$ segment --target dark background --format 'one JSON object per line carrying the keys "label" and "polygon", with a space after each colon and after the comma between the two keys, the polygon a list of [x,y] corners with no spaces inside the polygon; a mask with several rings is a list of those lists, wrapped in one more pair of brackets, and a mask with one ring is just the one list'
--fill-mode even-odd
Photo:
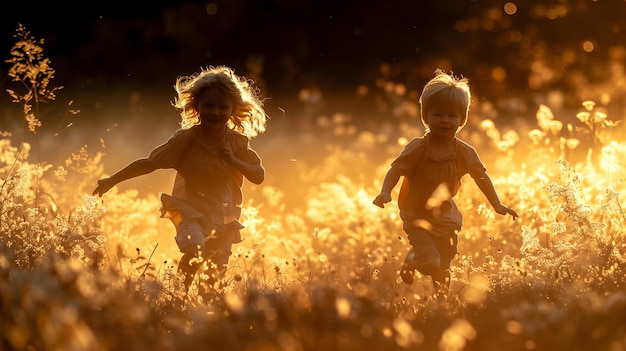
{"label": "dark background", "polygon": [[33,5],[29,2],[14,2],[15,10],[4,13],[2,24],[2,43],[5,56],[12,42],[11,35],[18,23],[23,23],[36,37],[46,39],[45,47],[57,70],[59,81],[67,86],[89,89],[116,88],[120,85],[139,88],[172,83],[173,76],[195,71],[201,66],[213,64],[227,64],[245,72],[247,59],[253,55],[264,59],[264,70],[272,90],[281,92],[309,84],[322,84],[326,87],[341,89],[367,79],[373,67],[382,62],[419,61],[431,56],[442,55],[448,46],[459,45],[459,38],[453,38],[456,20],[469,16],[483,6],[471,1],[446,2],[396,1],[219,0],[214,2],[218,11],[213,15],[208,14],[206,8],[211,1],[154,2],[110,1],[84,4],[70,7],[51,2]]}
{"label": "dark background", "polygon": [[[113,127],[132,137],[122,143],[148,149],[169,135],[178,122],[177,112],[169,104],[175,95],[172,86],[177,76],[190,74],[207,65],[229,65],[238,73],[255,80],[265,98],[267,111],[275,124],[287,120],[297,127],[310,111],[318,115],[340,112],[352,115],[354,123],[370,127],[383,120],[394,120],[392,108],[398,99],[415,101],[422,87],[438,67],[469,77],[474,96],[475,111],[504,126],[522,118],[532,122],[538,103],[550,103],[559,117],[572,119],[585,99],[601,102],[613,118],[622,119],[624,115],[624,77],[620,70],[625,62],[626,2],[621,0],[514,1],[518,11],[510,15],[504,12],[506,1],[485,0],[433,1],[374,1],[250,0],[181,1],[115,1],[77,3],[20,1],[4,4],[0,22],[0,53],[8,59],[18,23],[24,25],[34,37],[44,39],[44,51],[57,71],[53,85],[63,86],[54,105],[45,111],[44,126],[58,130],[58,124],[68,122],[66,103],[72,101],[72,108],[82,110],[71,122],[80,132],[70,135],[80,143],[95,139]],[[0,98],[2,104],[1,129],[11,129],[24,121],[19,105],[11,104],[5,93]],[[319,91],[323,99],[312,111],[310,98],[302,98],[302,91]],[[3,91],[13,84],[7,76],[8,62],[0,66],[0,85]],[[388,82],[407,88],[401,96],[390,96]],[[582,46],[584,40],[593,43],[594,49],[587,53]],[[357,89],[366,87],[366,94],[357,95]],[[209,14],[211,6],[218,11]]]}
{"label": "dark background", "polygon": [[[77,3],[16,1],[11,3],[9,11],[2,11],[0,52],[7,58],[13,41],[12,35],[20,22],[35,36],[45,40],[44,48],[57,72],[57,83],[72,91],[98,92],[117,89],[145,89],[171,87],[176,76],[195,72],[201,66],[227,64],[242,74],[247,74],[251,56],[262,62],[262,77],[270,95],[280,96],[294,94],[303,87],[318,86],[324,91],[349,91],[359,84],[371,84],[376,77],[379,64],[386,63],[401,66],[394,78],[418,89],[444,58],[450,69],[470,77],[479,95],[490,97],[502,94],[525,94],[531,64],[537,56],[536,50],[543,47],[545,57],[553,56],[555,61],[566,50],[572,50],[576,60],[555,69],[584,70],[590,82],[605,80],[608,72],[592,67],[591,62],[605,62],[610,47],[624,44],[626,25],[626,2],[617,0],[597,1],[525,1],[516,3],[518,10],[514,15],[503,14],[504,1],[383,1],[233,0],[201,1],[115,1]],[[488,73],[494,65],[506,69],[506,91],[489,90],[493,86]],[[593,53],[583,53],[580,47],[582,40],[593,40],[597,46]],[[574,89],[561,80],[554,79],[545,89]],[[459,21],[475,21],[475,27],[461,33],[457,27]],[[209,3],[216,4],[217,11],[213,16],[206,12]],[[519,33],[521,40],[512,41],[511,32]],[[553,18],[548,17],[551,9],[558,14]],[[411,67],[424,67],[416,73]]]}

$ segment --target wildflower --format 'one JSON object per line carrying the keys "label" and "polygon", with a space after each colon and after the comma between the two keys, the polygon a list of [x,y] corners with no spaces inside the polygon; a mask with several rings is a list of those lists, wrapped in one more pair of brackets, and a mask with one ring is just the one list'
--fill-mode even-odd
{"label": "wildflower", "polygon": [[35,133],[38,127],[43,125],[33,111],[33,107],[32,102],[37,103],[56,99],[56,91],[63,87],[56,87],[50,88],[49,85],[56,71],[51,67],[49,59],[43,55],[43,39],[36,40],[25,27],[19,24],[14,37],[18,40],[11,50],[11,58],[5,61],[12,64],[7,74],[15,82],[20,82],[29,90],[21,95],[14,90],[6,89],[14,102],[23,104],[23,111],[28,127],[29,131]]}
{"label": "wildflower", "polygon": [[58,166],[56,171],[54,171],[54,175],[57,181],[62,183],[66,181],[66,177],[68,173],[66,169],[65,171],[65,168],[61,166]]}
{"label": "wildflower", "polygon": [[587,101],[582,102],[583,107],[588,111],[590,111],[594,108],[595,104],[595,102],[590,100],[585,100]]}
{"label": "wildflower", "polygon": [[542,131],[538,129],[532,129],[532,130],[528,132],[528,136],[533,143],[533,144],[538,145],[545,137],[545,133]]}

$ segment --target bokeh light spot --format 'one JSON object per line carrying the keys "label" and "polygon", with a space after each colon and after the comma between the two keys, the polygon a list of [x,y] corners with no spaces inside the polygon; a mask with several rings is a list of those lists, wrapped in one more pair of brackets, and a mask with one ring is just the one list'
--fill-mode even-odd
{"label": "bokeh light spot", "polygon": [[497,8],[493,8],[488,10],[488,18],[495,20],[499,20],[502,16],[502,15],[501,11]]}
{"label": "bokeh light spot", "polygon": [[209,3],[206,8],[207,13],[210,15],[216,15],[217,13],[218,8],[216,3]]}
{"label": "bokeh light spot", "polygon": [[509,15],[512,15],[516,13],[517,11],[517,7],[514,3],[510,2],[507,2],[504,6],[504,12]]}
{"label": "bokeh light spot", "polygon": [[594,49],[594,45],[592,41],[587,40],[582,43],[582,47],[585,52],[592,52]]}
{"label": "bokeh light spot", "polygon": [[501,82],[505,80],[506,76],[506,72],[504,69],[504,68],[498,66],[493,68],[491,73],[492,77],[495,81]]}
{"label": "bokeh light spot", "polygon": [[514,42],[518,42],[521,41],[522,37],[522,35],[520,31],[510,31],[509,33],[509,37],[510,41]]}
{"label": "bokeh light spot", "polygon": [[368,95],[369,91],[369,89],[367,85],[359,85],[356,92],[357,96],[362,97],[364,97]]}
{"label": "bokeh light spot", "polygon": [[469,22],[466,20],[460,20],[456,22],[455,29],[459,32],[467,32],[469,29]]}

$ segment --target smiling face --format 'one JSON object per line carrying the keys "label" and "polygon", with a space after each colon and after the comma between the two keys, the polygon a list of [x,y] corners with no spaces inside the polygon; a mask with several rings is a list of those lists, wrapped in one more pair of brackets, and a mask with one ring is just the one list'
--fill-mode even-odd
{"label": "smiling face", "polygon": [[220,127],[226,125],[226,124],[233,114],[235,105],[232,99],[219,89],[207,89],[198,95],[196,102],[197,111],[200,117],[201,125],[209,128],[214,127]]}

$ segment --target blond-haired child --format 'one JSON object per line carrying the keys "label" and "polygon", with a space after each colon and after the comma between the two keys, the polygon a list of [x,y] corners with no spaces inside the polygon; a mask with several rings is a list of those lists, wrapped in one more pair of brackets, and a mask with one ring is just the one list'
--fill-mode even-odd
{"label": "blond-haired child", "polygon": [[241,211],[243,178],[260,185],[264,180],[265,172],[259,156],[250,146],[249,139],[265,130],[267,117],[252,81],[236,75],[232,69],[224,66],[209,67],[191,75],[178,78],[175,85],[177,95],[173,104],[181,113],[181,127],[163,144],[153,149],[147,157],[135,160],[111,176],[99,180],[93,194],[101,196],[119,182],[161,169],[175,169],[177,173],[175,184],[171,195],[161,194],[161,216],[172,220],[176,228],[176,243],[183,254],[178,269],[184,276],[184,286],[188,289],[200,265],[205,262],[212,269],[209,285],[213,285],[225,270],[233,244],[241,241],[240,231],[243,227],[239,221]]}
{"label": "blond-haired child", "polygon": [[465,125],[467,121],[471,102],[471,95],[467,78],[460,78],[437,69],[434,77],[425,86],[419,99],[422,122],[426,128],[424,137],[416,137],[407,144],[402,152],[392,163],[385,177],[380,194],[372,202],[380,207],[392,200],[391,192],[403,176],[398,201],[401,219],[411,247],[400,270],[400,276],[405,283],[412,284],[415,270],[430,276],[438,292],[448,292],[450,281],[450,264],[457,253],[458,241],[458,233],[462,228],[463,217],[453,198],[461,185],[461,179],[466,173],[471,176],[497,213],[503,215],[510,214],[515,220],[518,216],[517,212],[501,203],[490,178],[476,151],[472,146],[457,138],[457,134]]}

